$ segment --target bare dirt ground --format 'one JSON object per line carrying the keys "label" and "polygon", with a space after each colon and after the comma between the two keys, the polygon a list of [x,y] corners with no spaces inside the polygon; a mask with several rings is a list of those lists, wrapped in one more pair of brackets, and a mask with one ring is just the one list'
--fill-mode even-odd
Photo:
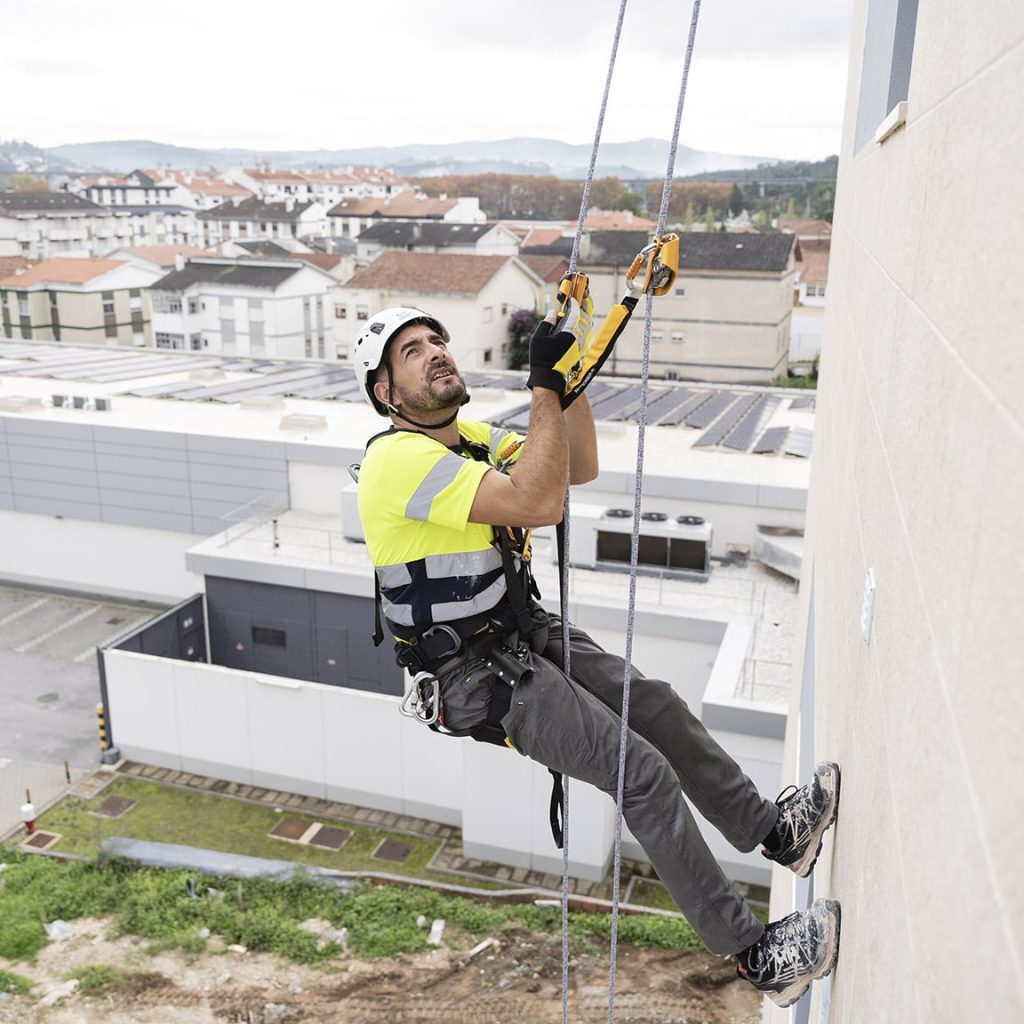
{"label": "bare dirt ground", "polygon": [[[325,967],[311,968],[283,962],[273,955],[226,952],[212,937],[207,952],[192,960],[175,951],[149,956],[144,941],[130,937],[108,940],[105,920],[74,921],[68,935],[44,948],[33,965],[0,961],[0,965],[38,983],[30,996],[0,998],[0,1024],[370,1024],[397,1022],[407,1024],[557,1024],[561,1019],[561,939],[524,932],[505,936],[469,959],[467,951],[439,948],[425,954],[368,962],[345,954]],[[745,982],[736,979],[732,962],[703,953],[619,947],[614,1018],[621,1024],[755,1024],[760,1018],[760,998]],[[606,954],[574,957],[570,969],[569,1020],[576,1024],[607,1021],[608,962]],[[74,993],[52,1007],[37,1006],[40,998],[86,964],[113,965],[124,973],[111,993]]]}

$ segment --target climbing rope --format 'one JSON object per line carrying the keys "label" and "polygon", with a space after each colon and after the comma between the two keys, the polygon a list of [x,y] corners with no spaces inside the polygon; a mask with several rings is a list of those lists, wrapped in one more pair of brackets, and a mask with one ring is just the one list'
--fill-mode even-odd
{"label": "climbing rope", "polygon": [[[622,819],[633,640],[634,626],[645,441],[653,293],[649,291],[645,307],[642,350],[640,396],[632,526],[624,674],[623,683],[614,854],[612,918],[611,922],[608,1018],[609,1024],[614,1023],[614,1008],[622,850]],[[664,231],[671,192],[681,122],[700,8],[700,0],[693,0],[692,15],[674,123],[655,236],[660,237]]]}
{"label": "climbing rope", "polygon": [[[622,850],[622,816],[635,610],[648,386],[653,293],[652,288],[647,294],[643,332],[639,415],[627,611],[627,622],[617,788],[608,1005],[608,1024],[614,1024],[614,1011]],[[591,154],[581,199],[581,206],[570,256],[567,274],[575,273],[608,100],[627,2],[621,0]],[[659,239],[663,234],[667,218],[682,116],[701,0],[693,0],[691,22],[655,236]],[[562,914],[562,1023],[568,1024],[569,955],[568,950],[569,794],[568,777],[563,775],[562,847],[563,851],[561,902]],[[570,529],[569,498],[567,490],[563,506],[563,518],[560,530],[560,603],[562,623],[563,671],[569,677],[571,664],[568,614]]]}
{"label": "climbing rope", "polygon": [[[598,115],[595,132],[567,273],[571,274],[575,272],[596,164],[625,12],[628,0],[621,0],[616,23],[603,93]],[[569,960],[568,926],[569,864],[569,777],[562,775],[562,855],[561,906],[562,972],[562,1024],[568,1024]],[[563,555],[560,559],[560,604],[562,639],[562,671],[569,678],[571,665],[568,606],[569,595],[570,507],[568,487],[564,499],[560,539]]]}

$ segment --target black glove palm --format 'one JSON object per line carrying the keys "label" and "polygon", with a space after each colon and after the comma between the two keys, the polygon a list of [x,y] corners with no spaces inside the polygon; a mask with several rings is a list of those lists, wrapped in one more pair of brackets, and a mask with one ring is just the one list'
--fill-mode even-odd
{"label": "black glove palm", "polygon": [[528,388],[540,387],[555,392],[561,396],[566,389],[566,375],[579,361],[580,356],[577,338],[567,330],[553,334],[553,325],[544,319],[536,328],[531,338],[529,348],[529,361],[530,371],[527,383]]}

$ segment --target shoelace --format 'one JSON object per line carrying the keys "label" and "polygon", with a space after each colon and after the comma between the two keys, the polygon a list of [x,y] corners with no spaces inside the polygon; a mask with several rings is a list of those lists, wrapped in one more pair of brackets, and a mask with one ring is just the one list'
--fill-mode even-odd
{"label": "shoelace", "polygon": [[[776,801],[780,809],[779,815],[780,819],[792,836],[792,841],[797,841],[814,828],[817,809],[814,801],[813,784],[800,791],[794,786],[787,787],[779,796]],[[791,789],[792,793],[787,792]]]}
{"label": "shoelace", "polygon": [[811,963],[813,958],[810,954],[814,941],[812,930],[813,923],[808,914],[797,912],[781,920],[763,940],[769,970],[774,980],[783,982],[794,979],[800,972],[801,966]]}

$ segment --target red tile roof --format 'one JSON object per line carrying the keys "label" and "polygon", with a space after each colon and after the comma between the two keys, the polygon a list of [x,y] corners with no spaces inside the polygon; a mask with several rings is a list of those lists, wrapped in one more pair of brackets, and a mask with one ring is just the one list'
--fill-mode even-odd
{"label": "red tile roof", "polygon": [[568,261],[562,255],[522,255],[518,258],[546,283],[554,283],[560,281],[568,269]]}
{"label": "red tile roof", "polygon": [[188,245],[181,245],[167,244],[130,247],[124,247],[117,251],[131,253],[152,261],[161,266],[171,267],[175,266],[175,257],[180,254],[187,259],[194,257],[209,257],[211,253],[203,249]]}
{"label": "red tile roof", "polygon": [[439,292],[477,294],[512,257],[444,254],[430,254],[399,251],[385,251],[368,267],[356,273],[344,287],[411,292]]}
{"label": "red tile roof", "polygon": [[832,224],[822,219],[795,219],[779,218],[776,222],[777,227],[784,232],[796,234],[802,239],[806,237],[831,238]]}
{"label": "red tile roof", "polygon": [[373,197],[350,198],[344,199],[331,208],[328,214],[336,216],[340,215],[391,218],[440,219],[456,205],[457,198],[440,199],[409,191],[405,191],[387,198]]}
{"label": "red tile roof", "polygon": [[19,255],[0,257],[0,279],[15,275],[16,271],[20,269],[26,269],[31,265],[29,260]]}
{"label": "red tile roof", "polygon": [[587,214],[584,225],[585,230],[648,230],[652,230],[657,226],[656,222],[635,215],[630,211],[605,211],[597,210]]}
{"label": "red tile roof", "polygon": [[796,262],[797,270],[801,272],[800,281],[804,283],[823,284],[827,282],[830,256],[830,239],[820,241],[812,240],[804,240],[800,242],[800,252],[803,258]]}
{"label": "red tile roof", "polygon": [[41,283],[82,284],[123,265],[125,261],[118,260],[63,257],[47,260],[30,267],[22,275],[15,274],[0,280],[0,286],[10,288],[18,288]]}

